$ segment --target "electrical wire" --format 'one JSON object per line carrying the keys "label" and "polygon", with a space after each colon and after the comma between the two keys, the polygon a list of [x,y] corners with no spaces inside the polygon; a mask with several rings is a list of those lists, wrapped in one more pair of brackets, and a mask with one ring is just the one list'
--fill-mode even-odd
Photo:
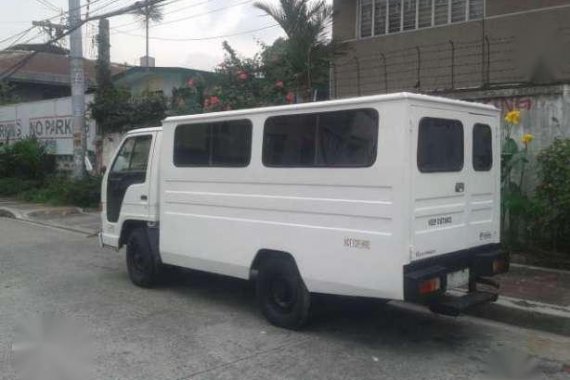
{"label": "electrical wire", "polygon": [[[163,16],[184,10],[190,9],[213,1],[215,0],[205,0],[205,1],[187,6],[171,10],[169,12],[165,12],[164,11]],[[134,22],[130,22],[123,24],[117,25],[113,28],[122,28],[126,26],[134,25],[140,23],[137,21],[132,21]],[[164,6],[168,5],[170,4],[166,4]]]}
{"label": "electrical wire", "polygon": [[[219,39],[241,35],[246,34],[252,33],[265,30],[272,28],[279,27],[279,23],[267,26],[256,29],[246,31],[223,35],[206,37],[198,38],[176,38],[154,37],[149,37],[149,39],[164,41],[173,41],[177,42],[192,41],[202,41]],[[131,36],[136,37],[146,38],[146,36],[132,33],[115,30],[116,32],[127,35]]]}
{"label": "electrical wire", "polygon": [[[246,0],[232,5],[215,9],[210,11],[197,14],[182,18],[176,19],[169,21],[165,22],[161,22],[160,24],[151,25],[150,28],[162,27],[163,26],[191,19],[203,16],[221,11],[253,2],[255,0]],[[130,32],[138,30],[138,28],[122,31],[125,32]]]}

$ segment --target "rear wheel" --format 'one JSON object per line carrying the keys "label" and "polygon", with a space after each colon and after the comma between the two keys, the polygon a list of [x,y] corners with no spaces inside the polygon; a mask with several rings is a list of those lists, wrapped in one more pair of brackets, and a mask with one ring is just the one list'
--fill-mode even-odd
{"label": "rear wheel", "polygon": [[299,329],[305,324],[309,316],[310,298],[310,294],[307,289],[293,260],[285,258],[272,258],[263,262],[259,270],[257,281],[257,294],[259,305],[264,316],[273,324],[279,327],[290,329]]}
{"label": "rear wheel", "polygon": [[135,285],[146,288],[151,287],[157,283],[161,272],[161,265],[152,253],[146,232],[143,228],[138,228],[130,234],[127,244],[126,257],[127,267],[130,279]]}

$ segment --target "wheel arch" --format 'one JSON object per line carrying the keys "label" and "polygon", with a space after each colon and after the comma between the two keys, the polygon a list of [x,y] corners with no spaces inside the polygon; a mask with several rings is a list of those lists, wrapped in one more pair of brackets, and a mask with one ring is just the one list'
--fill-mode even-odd
{"label": "wheel arch", "polygon": [[254,279],[257,277],[258,271],[263,262],[267,260],[279,258],[289,260],[293,262],[297,268],[300,273],[300,269],[294,255],[289,252],[279,250],[267,249],[260,249],[256,254],[254,258],[250,267],[249,278]]}

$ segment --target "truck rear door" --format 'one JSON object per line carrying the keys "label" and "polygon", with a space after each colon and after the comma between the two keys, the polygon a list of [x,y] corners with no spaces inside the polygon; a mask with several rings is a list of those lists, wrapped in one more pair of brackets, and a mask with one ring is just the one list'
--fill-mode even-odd
{"label": "truck rear door", "polygon": [[499,240],[499,216],[498,173],[500,164],[495,147],[498,126],[494,116],[477,115],[462,111],[414,106],[412,110],[412,152],[416,154],[416,161],[412,166],[412,245],[411,260],[419,260],[495,242]]}

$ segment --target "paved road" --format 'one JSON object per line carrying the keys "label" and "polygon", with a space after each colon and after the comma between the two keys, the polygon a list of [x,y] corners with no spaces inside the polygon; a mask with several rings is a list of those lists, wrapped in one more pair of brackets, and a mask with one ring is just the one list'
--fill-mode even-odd
{"label": "paved road", "polygon": [[[269,326],[256,310],[253,288],[246,282],[193,272],[184,273],[160,288],[152,290],[139,289],[130,284],[125,271],[123,255],[110,250],[99,250],[94,239],[77,233],[0,218],[0,379],[16,378],[14,366],[20,356],[10,352],[14,346],[17,352],[22,352],[21,337],[34,335],[30,332],[22,334],[22,326],[28,326],[40,316],[57,315],[61,331],[72,332],[72,337],[87,336],[91,343],[82,358],[88,357],[97,379],[277,379],[483,379],[499,362],[501,367],[520,356],[535,372],[538,379],[570,379],[570,339],[471,318],[452,319],[390,304],[382,306],[348,300],[324,299],[311,326],[303,332],[286,331]],[[62,340],[76,347],[85,347],[81,339]],[[75,357],[76,352],[67,352],[67,358]],[[44,326],[59,326],[52,321]]]}

